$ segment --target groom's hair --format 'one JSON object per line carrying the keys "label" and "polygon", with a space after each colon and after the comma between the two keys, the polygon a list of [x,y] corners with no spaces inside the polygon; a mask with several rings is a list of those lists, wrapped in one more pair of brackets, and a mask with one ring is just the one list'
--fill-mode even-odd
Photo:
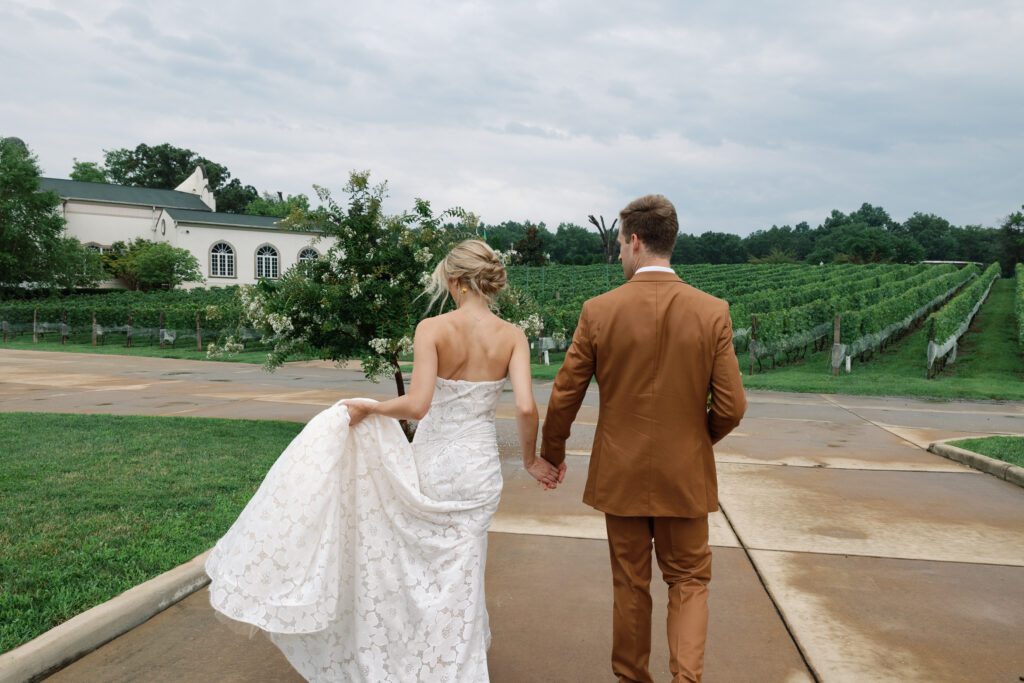
{"label": "groom's hair", "polygon": [[626,241],[635,233],[650,253],[660,256],[670,256],[674,248],[679,229],[676,212],[673,204],[661,194],[651,194],[636,199],[628,204],[620,213],[620,228]]}

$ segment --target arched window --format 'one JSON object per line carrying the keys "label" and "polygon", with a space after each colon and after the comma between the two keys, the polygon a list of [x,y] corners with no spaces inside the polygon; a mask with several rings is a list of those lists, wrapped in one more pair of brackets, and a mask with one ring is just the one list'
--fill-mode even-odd
{"label": "arched window", "polygon": [[298,256],[298,260],[300,263],[306,261],[312,261],[318,259],[320,256],[318,252],[314,248],[310,247],[306,247],[301,249]]}
{"label": "arched window", "polygon": [[263,245],[256,250],[256,278],[268,278],[275,279],[279,277],[279,255],[277,249],[270,245]]}
{"label": "arched window", "polygon": [[210,273],[211,277],[235,277],[235,256],[234,249],[228,244],[224,242],[219,242],[212,247],[210,253]]}

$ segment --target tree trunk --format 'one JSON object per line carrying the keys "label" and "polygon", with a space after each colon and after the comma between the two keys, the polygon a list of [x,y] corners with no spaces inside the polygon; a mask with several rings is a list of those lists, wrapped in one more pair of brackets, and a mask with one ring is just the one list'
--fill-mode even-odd
{"label": "tree trunk", "polygon": [[[391,362],[394,368],[394,377],[396,384],[397,393],[399,397],[404,396],[406,392],[404,378],[397,356],[393,356]],[[403,431],[410,443],[415,432],[407,421],[403,419],[399,421]]]}

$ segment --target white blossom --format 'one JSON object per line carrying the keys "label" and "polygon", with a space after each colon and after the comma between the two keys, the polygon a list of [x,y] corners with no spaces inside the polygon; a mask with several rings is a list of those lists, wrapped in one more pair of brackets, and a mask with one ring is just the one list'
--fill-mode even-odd
{"label": "white blossom", "polygon": [[414,259],[417,263],[424,264],[429,263],[432,258],[432,254],[425,246],[416,251],[414,255]]}
{"label": "white blossom", "polygon": [[533,313],[527,317],[527,318],[516,323],[516,326],[523,330],[527,337],[535,337],[539,336],[543,329],[543,321],[539,314]]}
{"label": "white blossom", "polygon": [[291,320],[286,316],[276,313],[272,313],[267,316],[267,322],[271,327],[276,335],[280,336],[284,333],[293,331],[293,325]]}
{"label": "white blossom", "polygon": [[501,262],[503,266],[508,266],[514,259],[514,257],[519,254],[515,249],[511,248],[505,251],[495,250],[495,252]]}

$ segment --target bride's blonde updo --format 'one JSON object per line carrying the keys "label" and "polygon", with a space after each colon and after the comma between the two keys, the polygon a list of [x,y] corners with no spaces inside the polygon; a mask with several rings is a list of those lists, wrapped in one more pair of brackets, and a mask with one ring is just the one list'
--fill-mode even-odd
{"label": "bride's blonde updo", "polygon": [[431,297],[428,310],[449,294],[448,283],[453,280],[457,281],[457,287],[466,289],[482,296],[492,303],[496,295],[506,286],[507,278],[505,268],[495,251],[486,243],[477,239],[467,239],[456,245],[438,264],[432,273],[425,293]]}

